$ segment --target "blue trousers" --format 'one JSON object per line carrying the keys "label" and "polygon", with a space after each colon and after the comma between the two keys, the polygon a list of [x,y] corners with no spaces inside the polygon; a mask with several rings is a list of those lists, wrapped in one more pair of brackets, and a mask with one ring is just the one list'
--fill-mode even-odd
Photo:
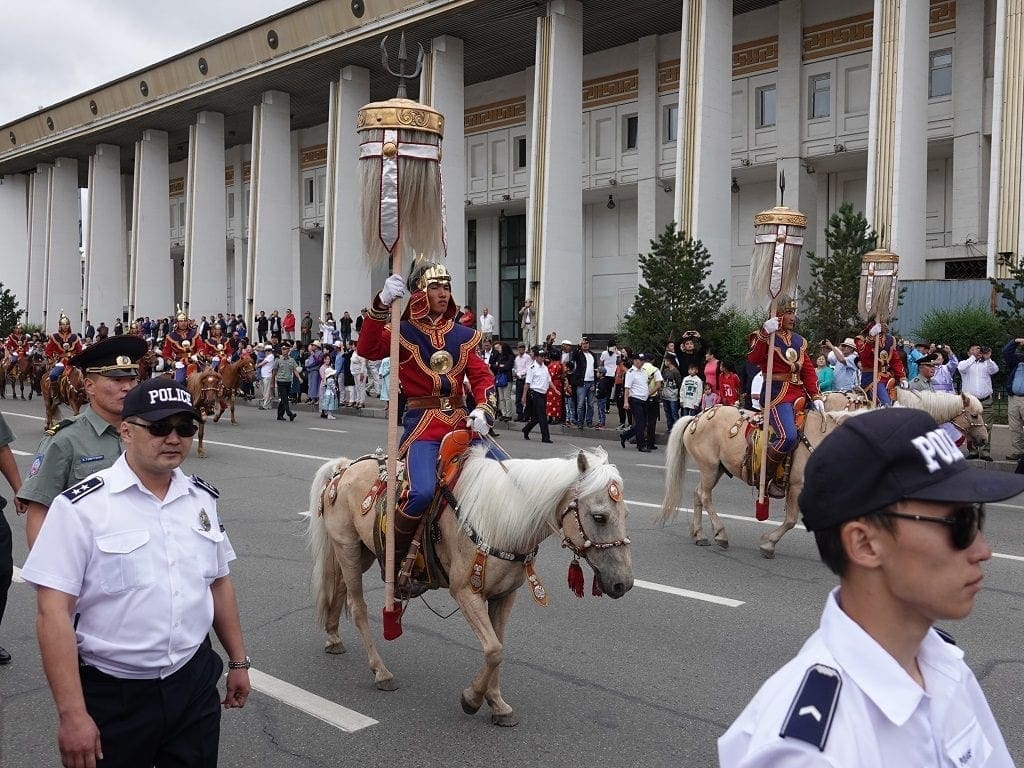
{"label": "blue trousers", "polygon": [[[427,510],[435,494],[437,482],[437,459],[441,441],[425,441],[421,440],[412,442],[405,458],[406,475],[409,481],[409,494],[402,511],[409,517],[418,518]],[[491,458],[503,460],[509,458],[508,455],[492,446],[486,454]],[[473,442],[480,443],[480,439]]]}
{"label": "blue trousers", "polygon": [[[888,406],[892,405],[886,386],[886,382],[880,380],[877,385],[877,401],[883,405]],[[861,386],[866,389],[870,388],[873,375],[873,371],[862,371],[861,376]]]}
{"label": "blue trousers", "polygon": [[60,376],[63,372],[65,367],[63,363],[56,363],[49,373],[49,378],[51,382],[56,382]]}
{"label": "blue trousers", "polygon": [[585,426],[589,427],[593,426],[594,401],[595,381],[590,381],[582,384],[576,387],[576,422],[578,426]]}
{"label": "blue trousers", "polygon": [[795,422],[795,415],[792,403],[779,403],[769,409],[769,422],[776,433],[769,445],[780,453],[788,453],[795,445],[798,438],[798,434]]}

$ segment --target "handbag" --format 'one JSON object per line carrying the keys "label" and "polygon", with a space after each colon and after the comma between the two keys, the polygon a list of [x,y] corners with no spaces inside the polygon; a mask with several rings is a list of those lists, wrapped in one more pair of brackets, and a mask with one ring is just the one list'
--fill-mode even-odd
{"label": "handbag", "polygon": [[499,388],[503,388],[509,385],[509,380],[508,373],[504,371],[499,371],[495,377],[495,385]]}

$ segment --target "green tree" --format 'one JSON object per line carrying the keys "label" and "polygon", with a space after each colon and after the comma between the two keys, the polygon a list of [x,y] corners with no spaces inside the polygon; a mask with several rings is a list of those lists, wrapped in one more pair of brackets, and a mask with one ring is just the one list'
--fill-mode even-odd
{"label": "green tree", "polygon": [[18,301],[14,294],[0,282],[0,336],[5,337],[11,333],[21,316],[21,312]]}
{"label": "green tree", "polygon": [[757,310],[750,314],[731,306],[722,312],[714,326],[704,336],[709,347],[715,350],[718,359],[737,365],[737,371],[741,370],[749,349],[749,335],[765,321],[765,311]]}
{"label": "green tree", "polygon": [[667,340],[676,338],[685,330],[696,329],[706,336],[715,325],[726,304],[727,292],[725,280],[711,286],[707,281],[711,271],[712,258],[703,243],[678,230],[672,221],[656,240],[651,240],[651,252],[639,256],[642,280],[631,310],[620,324],[619,337],[623,344],[637,350],[660,353]]}
{"label": "green tree", "polygon": [[930,311],[923,316],[915,332],[916,337],[949,347],[961,360],[965,357],[970,346],[974,344],[991,347],[994,351],[994,358],[1000,363],[999,351],[1006,341],[1000,318],[994,316],[988,308],[980,304],[967,304],[956,308]]}
{"label": "green tree", "polygon": [[805,253],[810,265],[811,282],[800,303],[800,333],[815,342],[827,338],[836,343],[846,337],[856,335],[861,329],[862,324],[858,316],[859,280],[863,255],[875,248],[876,236],[862,213],[854,212],[852,204],[845,201],[829,219],[825,232],[828,253],[818,257],[812,250]]}
{"label": "green tree", "polygon": [[997,307],[995,314],[1005,335],[1016,338],[1024,335],[1024,278],[1024,266],[1019,259],[1014,259],[1006,264],[1012,283],[1008,284],[1002,279],[988,278],[995,293],[1002,297],[1006,305],[1006,309]]}

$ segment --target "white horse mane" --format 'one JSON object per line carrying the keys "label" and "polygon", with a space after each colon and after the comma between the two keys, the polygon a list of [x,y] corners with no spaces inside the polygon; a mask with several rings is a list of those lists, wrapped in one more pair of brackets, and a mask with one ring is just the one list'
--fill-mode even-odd
{"label": "white horse mane", "polygon": [[[938,423],[948,422],[961,413],[965,408],[962,395],[952,393],[904,390],[897,390],[897,401],[899,405],[924,410]],[[980,402],[975,396],[967,394],[968,401],[967,412],[973,416],[980,416],[982,412],[982,407]]]}
{"label": "white horse mane", "polygon": [[566,458],[504,460],[504,470],[498,461],[485,457],[486,448],[478,446],[472,449],[455,488],[463,523],[477,532],[488,545],[512,552],[524,553],[543,537],[542,532],[548,521],[552,521],[559,504],[577,482],[576,494],[581,498],[615,481],[621,486],[621,477],[616,467],[609,463],[606,451],[600,448],[582,450],[587,463],[587,471],[581,475],[578,466],[578,453]]}

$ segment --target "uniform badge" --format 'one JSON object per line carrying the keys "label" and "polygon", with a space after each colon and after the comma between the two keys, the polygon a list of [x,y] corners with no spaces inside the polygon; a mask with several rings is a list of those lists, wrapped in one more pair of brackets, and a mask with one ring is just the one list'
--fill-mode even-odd
{"label": "uniform badge", "polygon": [[94,492],[103,486],[104,482],[103,478],[97,475],[93,475],[80,482],[66,490],[62,495],[72,503],[76,503],[86,496]]}
{"label": "uniform badge", "polygon": [[35,457],[30,467],[28,474],[29,478],[35,476],[39,471],[41,467],[43,460],[43,455],[38,453]]}
{"label": "uniform badge", "polygon": [[80,463],[89,463],[102,460],[106,457],[103,455],[99,455],[95,456],[84,456],[80,458]]}
{"label": "uniform badge", "polygon": [[830,728],[836,712],[842,681],[839,671],[821,664],[814,664],[806,673],[779,734],[783,738],[793,738],[809,743],[824,752]]}
{"label": "uniform badge", "polygon": [[204,532],[209,532],[212,526],[211,521],[205,509],[201,508],[199,515],[199,523],[201,527]]}

